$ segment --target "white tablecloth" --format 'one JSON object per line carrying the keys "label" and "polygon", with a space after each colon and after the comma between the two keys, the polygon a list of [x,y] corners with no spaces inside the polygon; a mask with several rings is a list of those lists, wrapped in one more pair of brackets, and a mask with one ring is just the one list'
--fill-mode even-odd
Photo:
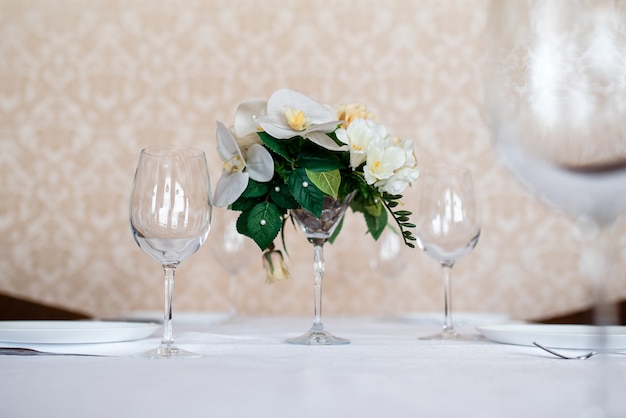
{"label": "white tablecloth", "polygon": [[[408,321],[389,322],[371,318],[325,318],[325,325],[333,334],[352,339],[352,344],[341,346],[296,346],[283,343],[284,338],[301,334],[310,327],[311,318],[244,318],[228,323],[176,324],[174,330],[177,346],[205,354],[203,358],[183,360],[150,360],[130,357],[0,356],[0,416],[8,418],[33,417],[95,418],[142,417],[342,417],[385,417],[583,418],[600,393],[605,393],[614,417],[626,417],[626,358],[602,356],[583,361],[559,360],[533,347],[505,345],[486,341],[458,342],[426,341],[416,338],[439,330],[437,325]],[[82,347],[83,351],[129,354],[157,346],[159,336],[140,341]],[[600,376],[605,370],[609,370],[610,385]],[[475,332],[472,327],[461,330]]]}

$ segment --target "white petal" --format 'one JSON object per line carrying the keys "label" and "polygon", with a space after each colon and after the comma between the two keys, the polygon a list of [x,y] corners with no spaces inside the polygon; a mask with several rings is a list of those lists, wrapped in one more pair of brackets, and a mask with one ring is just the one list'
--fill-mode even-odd
{"label": "white petal", "polygon": [[258,123],[255,118],[266,114],[267,101],[259,99],[254,99],[241,103],[238,107],[235,114],[234,123],[234,133],[238,138],[242,138],[250,134],[256,133],[258,130]]}
{"label": "white petal", "polygon": [[287,108],[295,109],[303,111],[306,116],[310,119],[313,124],[323,123],[335,120],[336,117],[333,110],[327,106],[319,103],[307,96],[299,92],[288,89],[278,89],[269,99],[267,105],[268,114],[284,114]]}
{"label": "white petal", "polygon": [[226,161],[232,157],[236,155],[241,155],[239,147],[235,139],[232,135],[228,128],[222,123],[218,121],[217,124],[216,136],[218,147],[218,151],[222,160]]}
{"label": "white petal", "polygon": [[312,126],[302,134],[305,136],[310,132],[314,131],[328,133],[333,131],[336,130],[338,125],[339,125],[340,121],[335,120],[331,120],[331,121],[323,123],[310,125]]}
{"label": "white petal", "polygon": [[278,139],[287,139],[299,135],[299,133],[290,128],[287,123],[286,119],[284,115],[274,114],[270,114],[257,118],[259,123],[264,131],[271,136]]}
{"label": "white petal", "polygon": [[329,136],[322,132],[311,132],[306,135],[307,139],[329,150],[334,151],[347,151],[350,147],[347,145],[339,145],[333,140]]}
{"label": "white petal", "polygon": [[393,174],[395,170],[403,166],[405,161],[405,153],[402,149],[395,147],[390,148],[386,149],[381,160],[380,169],[380,175],[385,176],[380,178],[389,178]]}
{"label": "white petal", "polygon": [[256,181],[265,182],[271,180],[274,174],[274,162],[270,154],[265,147],[259,144],[252,144],[247,151],[246,167],[251,179]]}
{"label": "white petal", "polygon": [[378,179],[372,174],[371,169],[370,171],[366,165],[363,172],[364,176],[364,177],[368,185],[371,185],[375,183]]}
{"label": "white petal", "polygon": [[214,201],[214,205],[218,207],[225,207],[233,203],[239,198],[246,188],[249,180],[249,174],[245,172],[223,172],[215,188]]}
{"label": "white petal", "polygon": [[367,155],[365,151],[356,151],[350,150],[350,166],[354,169],[355,169],[361,165],[366,159]]}
{"label": "white petal", "polygon": [[338,140],[345,144],[350,144],[350,143],[346,129],[342,128],[339,128],[335,133],[336,136]]}

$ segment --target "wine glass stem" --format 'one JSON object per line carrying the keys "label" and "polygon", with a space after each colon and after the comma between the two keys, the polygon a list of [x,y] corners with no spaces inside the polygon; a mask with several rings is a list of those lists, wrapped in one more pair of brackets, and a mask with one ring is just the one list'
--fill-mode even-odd
{"label": "wine glass stem", "polygon": [[322,317],[322,282],[325,268],[324,264],[323,249],[323,243],[315,242],[314,243],[313,251],[314,250],[313,264],[314,272],[314,319],[313,328],[316,330],[323,330]]}
{"label": "wine glass stem", "polygon": [[230,307],[230,318],[232,319],[237,316],[238,304],[238,276],[236,273],[232,273],[230,279],[229,285]]}
{"label": "wine glass stem", "polygon": [[443,333],[450,333],[454,332],[454,329],[452,315],[452,306],[451,283],[451,277],[452,269],[453,265],[443,264],[442,267],[442,272],[444,292],[444,318]]}
{"label": "wine glass stem", "polygon": [[611,303],[609,296],[611,284],[616,277],[616,243],[619,239],[616,235],[618,221],[614,221],[610,223],[601,224],[587,219],[580,219],[578,224],[584,243],[582,258],[580,265],[588,276],[593,308],[592,313],[593,324],[603,326],[614,325],[618,322],[615,303]]}
{"label": "wine glass stem", "polygon": [[163,264],[164,276],[164,309],[163,332],[162,345],[172,346],[173,342],[172,319],[172,307],[174,286],[175,272],[177,264],[173,263],[174,264]]}
{"label": "wine glass stem", "polygon": [[395,316],[394,303],[395,299],[393,277],[390,275],[385,275],[384,279],[385,287],[385,307],[384,318],[392,318]]}

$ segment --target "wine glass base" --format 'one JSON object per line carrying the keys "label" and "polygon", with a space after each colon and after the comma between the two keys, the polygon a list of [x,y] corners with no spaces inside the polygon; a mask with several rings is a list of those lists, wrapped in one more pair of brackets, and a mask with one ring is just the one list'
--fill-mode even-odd
{"label": "wine glass base", "polygon": [[289,344],[308,345],[336,345],[349,344],[350,340],[345,338],[337,337],[326,331],[322,330],[311,330],[303,335],[298,337],[289,338],[284,341]]}
{"label": "wine glass base", "polygon": [[419,337],[420,340],[441,340],[464,341],[476,341],[484,339],[482,336],[475,334],[460,334],[455,331],[442,331],[444,332],[437,333],[429,336]]}
{"label": "wine glass base", "polygon": [[184,350],[179,348],[171,345],[162,345],[158,347],[136,355],[134,356],[136,357],[154,359],[178,359],[199,358],[203,355]]}

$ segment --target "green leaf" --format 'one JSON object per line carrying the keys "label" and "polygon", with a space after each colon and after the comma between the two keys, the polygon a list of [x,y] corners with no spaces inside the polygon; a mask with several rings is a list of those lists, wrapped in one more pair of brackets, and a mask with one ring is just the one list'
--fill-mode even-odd
{"label": "green leaf", "polygon": [[409,222],[412,214],[410,211],[404,210],[393,211],[392,209],[399,205],[399,201],[402,197],[402,195],[394,195],[387,193],[383,193],[382,197],[384,204],[389,212],[393,217],[396,223],[402,232],[405,245],[411,248],[415,248],[415,245],[410,241],[417,241],[410,230],[404,228],[415,228],[415,224]]}
{"label": "green leaf", "polygon": [[292,143],[295,139],[283,140],[277,139],[271,136],[265,132],[262,131],[257,133],[264,144],[271,150],[278,154],[284,158],[289,161],[293,161],[293,156],[290,151]]}
{"label": "green leaf", "polygon": [[308,210],[316,216],[320,218],[323,206],[324,193],[310,180],[306,174],[304,169],[295,169],[290,175],[288,180],[289,190],[292,195],[301,207]]}
{"label": "green leaf", "polygon": [[298,202],[294,198],[289,191],[289,188],[287,184],[283,184],[281,185],[276,185],[270,189],[270,198],[280,209],[284,209],[286,213],[286,211],[290,209],[294,209],[299,207]]}
{"label": "green leaf", "polygon": [[264,183],[256,182],[255,180],[249,179],[248,184],[241,197],[247,198],[251,198],[265,196],[269,191],[269,183]]}
{"label": "green leaf", "polygon": [[379,216],[383,213],[385,213],[385,209],[383,205],[382,201],[377,199],[374,203],[364,206],[365,211],[370,215],[375,216]]}
{"label": "green leaf", "polygon": [[386,192],[383,195],[383,197],[387,200],[398,200],[402,198],[403,196],[400,194],[390,194]]}
{"label": "green leaf", "polygon": [[356,211],[373,216],[380,216],[382,212],[385,212],[384,202],[379,194],[373,194],[369,193],[370,195],[366,200],[360,195],[352,201],[351,206],[354,211]]}
{"label": "green leaf", "polygon": [[266,250],[277,236],[281,228],[282,220],[278,209],[272,202],[262,202],[253,207],[250,211],[241,214],[237,221],[237,231],[253,239],[261,250]]}
{"label": "green leaf", "polygon": [[247,211],[262,201],[264,200],[262,199],[256,198],[252,198],[248,199],[240,197],[240,198],[236,200],[233,204],[229,205],[231,210],[240,211]]}
{"label": "green leaf", "polygon": [[378,240],[387,225],[387,221],[388,217],[386,211],[382,211],[379,216],[374,216],[369,213],[365,210],[364,216],[369,233],[370,233],[375,240]]}
{"label": "green leaf", "polygon": [[237,231],[241,234],[249,237],[252,238],[252,236],[247,226],[247,220],[249,212],[242,212],[237,219],[236,226]]}
{"label": "green leaf", "polygon": [[342,229],[345,217],[342,217],[339,223],[333,232],[328,241],[331,244],[335,242],[335,241],[338,237]]}
{"label": "green leaf", "polygon": [[322,192],[332,197],[338,197],[339,187],[341,183],[341,176],[339,170],[328,171],[324,172],[319,172],[311,171],[305,168],[305,173],[312,183],[316,185]]}
{"label": "green leaf", "polygon": [[343,162],[339,158],[336,153],[326,150],[317,146],[304,149],[303,151],[298,154],[297,159],[299,166],[307,169],[311,171],[328,171],[340,169],[345,167]]}

